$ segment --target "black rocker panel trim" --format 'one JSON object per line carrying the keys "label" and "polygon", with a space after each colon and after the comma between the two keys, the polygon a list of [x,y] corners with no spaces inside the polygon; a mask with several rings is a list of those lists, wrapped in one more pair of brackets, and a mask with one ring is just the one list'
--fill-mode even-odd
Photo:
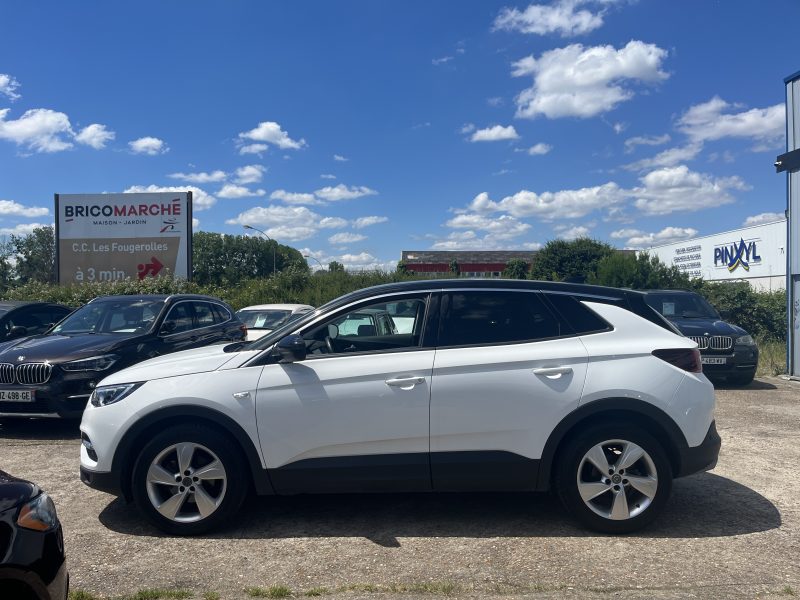
{"label": "black rocker panel trim", "polygon": [[483,491],[530,491],[535,489],[540,460],[527,458],[514,453],[503,451],[460,451],[430,453],[431,477],[434,491],[452,492]]}
{"label": "black rocker panel trim", "polygon": [[330,457],[305,459],[267,470],[277,494],[319,493],[400,492],[418,492],[431,491],[429,456],[427,452],[419,453],[388,454]]}

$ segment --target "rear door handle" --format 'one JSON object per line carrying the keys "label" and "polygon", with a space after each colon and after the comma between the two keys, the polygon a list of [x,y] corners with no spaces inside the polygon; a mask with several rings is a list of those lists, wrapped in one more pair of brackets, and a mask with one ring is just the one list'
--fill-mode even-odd
{"label": "rear door handle", "polygon": [[425,382],[425,377],[410,377],[408,378],[397,378],[385,380],[385,383],[390,386],[397,387],[413,387],[418,384],[421,384]]}
{"label": "rear door handle", "polygon": [[541,375],[551,379],[557,379],[564,375],[571,374],[573,370],[571,367],[566,366],[558,367],[538,368],[533,370],[534,375]]}

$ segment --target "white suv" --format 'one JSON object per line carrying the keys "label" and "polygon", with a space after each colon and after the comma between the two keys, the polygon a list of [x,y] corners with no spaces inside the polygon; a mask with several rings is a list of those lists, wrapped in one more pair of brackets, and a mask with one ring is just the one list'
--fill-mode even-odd
{"label": "white suv", "polygon": [[[143,515],[164,531],[177,534],[197,534],[229,522],[250,490],[262,495],[298,493],[497,490],[542,491],[555,488],[568,511],[592,529],[615,533],[634,531],[653,520],[666,503],[674,478],[714,467],[721,444],[714,425],[714,390],[702,372],[696,343],[680,335],[634,291],[547,282],[454,279],[443,281],[415,281],[374,287],[346,295],[248,345],[212,346],[151,359],[103,379],[93,394],[82,419],[81,478],[87,485],[135,500]],[[401,314],[411,326],[380,330],[364,314]]]}

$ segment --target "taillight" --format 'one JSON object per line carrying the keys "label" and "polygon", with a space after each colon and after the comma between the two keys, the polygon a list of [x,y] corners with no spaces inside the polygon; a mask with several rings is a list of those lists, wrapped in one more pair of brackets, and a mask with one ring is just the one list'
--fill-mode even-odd
{"label": "taillight", "polygon": [[702,365],[700,351],[697,349],[660,349],[652,352],[653,355],[683,370],[694,373],[702,373]]}

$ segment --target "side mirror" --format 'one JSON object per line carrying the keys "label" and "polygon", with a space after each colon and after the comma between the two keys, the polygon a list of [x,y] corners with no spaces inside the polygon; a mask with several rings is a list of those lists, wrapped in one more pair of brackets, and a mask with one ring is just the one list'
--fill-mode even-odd
{"label": "side mirror", "polygon": [[177,325],[175,321],[168,321],[163,323],[162,328],[161,326],[160,334],[167,335],[175,331]]}
{"label": "side mirror", "polygon": [[304,360],[307,355],[307,348],[305,342],[301,336],[292,334],[286,336],[277,342],[275,346],[272,354],[277,358],[279,363],[290,363]]}
{"label": "side mirror", "polygon": [[26,327],[22,326],[15,326],[10,329],[8,334],[7,339],[13,339],[21,337],[27,336],[28,332]]}

